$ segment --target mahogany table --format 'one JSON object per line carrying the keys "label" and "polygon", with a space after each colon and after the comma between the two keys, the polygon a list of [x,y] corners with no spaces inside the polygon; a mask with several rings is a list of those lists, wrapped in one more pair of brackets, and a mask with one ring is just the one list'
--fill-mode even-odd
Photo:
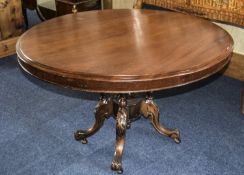
{"label": "mahogany table", "polygon": [[[116,119],[116,147],[111,168],[119,173],[123,173],[122,164],[122,156],[125,140],[126,130],[129,126],[131,121],[140,116],[150,119],[156,131],[173,139],[176,143],[180,143],[180,134],[178,129],[169,129],[159,123],[159,110],[152,97],[151,92],[184,85],[203,79],[215,73],[221,69],[229,62],[233,47],[233,40],[227,32],[208,21],[195,17],[178,13],[147,10],[105,10],[79,13],[65,16],[50,20],[34,27],[21,36],[17,44],[18,61],[24,71],[42,80],[69,88],[102,94],[96,109],[94,126],[87,130],[78,130],[75,134],[75,139],[87,144],[87,137],[92,136],[102,127],[104,120],[112,116]],[[128,100],[132,95],[140,92],[147,94],[145,98],[131,105]]]}

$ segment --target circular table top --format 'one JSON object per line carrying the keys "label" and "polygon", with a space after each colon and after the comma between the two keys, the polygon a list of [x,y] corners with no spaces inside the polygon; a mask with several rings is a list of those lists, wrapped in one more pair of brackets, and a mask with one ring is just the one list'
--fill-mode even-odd
{"label": "circular table top", "polygon": [[233,41],[230,35],[222,29],[206,20],[191,16],[178,13],[157,11],[153,10],[106,10],[102,11],[91,11],[68,15],[56,18],[42,23],[30,29],[21,36],[17,44],[18,61],[23,69],[34,76],[43,80],[70,88],[93,92],[112,93],[145,92],[170,88],[194,82],[209,76],[223,68],[229,62],[233,47]]}

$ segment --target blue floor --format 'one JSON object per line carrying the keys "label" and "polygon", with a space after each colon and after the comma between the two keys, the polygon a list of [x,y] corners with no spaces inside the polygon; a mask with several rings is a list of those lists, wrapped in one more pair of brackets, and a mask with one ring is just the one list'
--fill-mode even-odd
{"label": "blue floor", "polygon": [[[93,113],[98,95],[73,91],[48,84],[31,77],[19,70],[15,55],[0,60],[0,175],[53,175],[95,175],[116,174],[109,170],[115,146],[115,122],[112,118],[106,121],[104,127],[95,135],[88,139],[88,145],[83,145],[73,140],[73,132],[77,129],[83,129],[92,125],[94,118]],[[240,114],[240,106],[242,82],[222,76],[216,76],[213,78],[188,87],[169,91],[163,91],[155,94],[157,103],[161,111],[161,122],[170,127],[177,127],[181,130],[182,143],[178,145],[171,140],[158,134],[145,118],[132,123],[131,129],[127,131],[126,142],[123,160],[124,174],[143,175],[156,175],[160,174],[171,175],[244,175],[244,116]]]}

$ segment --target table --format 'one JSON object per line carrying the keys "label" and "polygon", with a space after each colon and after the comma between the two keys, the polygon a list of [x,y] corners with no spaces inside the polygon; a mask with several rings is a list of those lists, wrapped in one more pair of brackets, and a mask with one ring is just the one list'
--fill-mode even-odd
{"label": "table", "polygon": [[[76,140],[87,143],[87,138],[96,133],[102,126],[105,120],[112,115],[116,120],[116,146],[111,168],[119,173],[123,173],[122,162],[122,155],[124,147],[126,131],[129,127],[131,122],[141,116],[150,119],[152,124],[156,131],[173,139],[176,143],[180,143],[180,133],[178,129],[170,129],[159,123],[159,110],[152,96],[152,92],[184,85],[201,80],[217,72],[229,63],[233,47],[233,40],[227,32],[208,21],[195,17],[178,13],[147,10],[107,10],[103,11],[93,11],[68,15],[47,21],[34,27],[22,35],[17,44],[18,61],[24,71],[42,80],[73,89],[97,93],[102,93],[95,111],[95,124],[87,130],[79,130],[74,134]],[[145,93],[146,97],[138,100],[137,103],[131,103],[130,99],[137,93]]]}

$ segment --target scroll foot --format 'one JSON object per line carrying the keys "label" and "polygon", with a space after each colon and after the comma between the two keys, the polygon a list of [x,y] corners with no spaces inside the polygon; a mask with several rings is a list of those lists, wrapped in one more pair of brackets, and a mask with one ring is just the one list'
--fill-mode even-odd
{"label": "scroll foot", "polygon": [[128,116],[128,112],[126,108],[127,103],[125,97],[121,97],[119,101],[119,107],[116,119],[116,147],[113,160],[111,165],[111,169],[114,171],[116,171],[120,174],[123,173],[122,162],[122,157],[125,141],[125,137],[126,133]]}
{"label": "scroll foot", "polygon": [[[181,139],[180,139],[180,133],[178,129],[171,130],[172,133],[174,134],[169,135],[169,137],[171,137],[175,141],[175,143],[179,144],[179,143],[181,143]],[[168,129],[169,130],[169,129]],[[170,131],[169,132],[170,132]]]}
{"label": "scroll foot", "polygon": [[107,99],[103,96],[101,96],[100,100],[97,105],[96,107],[95,114],[95,121],[94,126],[86,130],[79,130],[74,133],[74,136],[75,140],[79,141],[83,144],[85,144],[89,141],[87,141],[87,137],[94,135],[103,125],[105,119],[112,115],[113,111],[113,104],[112,100],[108,99]]}
{"label": "scroll foot", "polygon": [[151,96],[148,96],[146,99],[141,102],[140,109],[141,114],[146,118],[148,118],[150,119],[153,126],[156,130],[159,133],[163,135],[167,136],[171,138],[175,141],[175,143],[179,144],[181,141],[180,137],[180,133],[178,129],[173,129],[167,128],[161,124],[160,125],[159,118],[159,110],[157,106],[154,102]]}
{"label": "scroll foot", "polygon": [[87,138],[86,140],[86,135],[87,131],[81,130],[79,130],[74,133],[75,140],[79,141],[83,144],[87,144],[88,142]]}
{"label": "scroll foot", "polygon": [[122,164],[117,162],[112,162],[111,167],[112,170],[117,172],[118,174],[122,174],[123,172]]}

